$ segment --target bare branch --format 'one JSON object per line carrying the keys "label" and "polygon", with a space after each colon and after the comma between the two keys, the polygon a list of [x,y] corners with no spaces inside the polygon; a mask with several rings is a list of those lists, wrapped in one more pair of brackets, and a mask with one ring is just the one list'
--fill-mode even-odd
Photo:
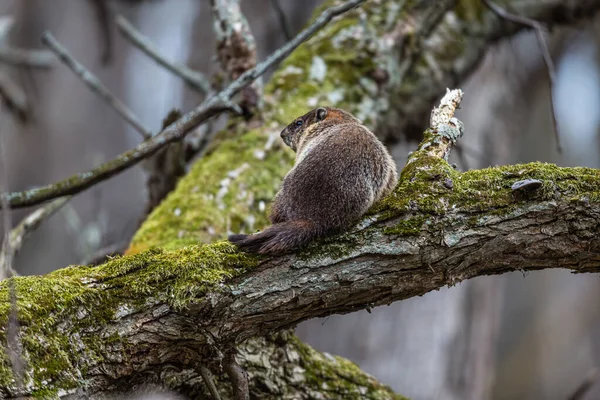
{"label": "bare branch", "polygon": [[267,69],[276,64],[335,17],[344,13],[366,0],[351,0],[343,4],[327,9],[308,27],[299,33],[294,39],[275,51],[264,61],[242,75],[221,92],[205,101],[187,114],[155,136],[145,141],[133,149],[120,155],[115,159],[103,164],[89,172],[78,174],[57,183],[35,189],[7,194],[10,207],[15,208],[30,206],[58,197],[77,193],[122,171],[153,154],[168,144],[183,139],[192,128],[206,121],[212,117],[232,107],[231,97],[266,72]]}
{"label": "bare branch", "polygon": [[[442,158],[448,160],[449,153],[456,142],[462,136],[464,129],[462,122],[455,118],[453,116],[461,101],[464,93],[459,89],[451,90],[447,89],[446,95],[441,99],[439,107],[435,107],[432,111],[430,121],[430,129],[436,139],[428,140],[423,141],[415,155],[420,156],[420,152],[423,151],[429,156]],[[413,156],[409,158],[407,165],[417,158]]]}
{"label": "bare branch", "polygon": [[[6,238],[7,242],[0,252],[0,264],[10,268],[11,263],[19,252],[25,240],[43,221],[51,216],[70,200],[70,196],[59,198],[48,204],[36,210],[24,218],[16,227],[11,230],[9,228],[6,232]],[[7,276],[18,275],[11,267],[12,273]]]}
{"label": "bare branch", "polygon": [[236,361],[234,353],[231,353],[226,356],[224,367],[226,372],[230,378],[232,383],[233,396],[235,400],[250,400],[249,392],[248,379],[247,374]]}
{"label": "bare branch", "polygon": [[582,400],[586,395],[600,379],[600,369],[595,367],[590,370],[585,378],[581,384],[577,388],[569,397],[568,400]]}
{"label": "bare branch", "polygon": [[128,107],[103,85],[99,79],[85,68],[85,67],[72,57],[66,49],[48,32],[44,32],[42,36],[42,42],[46,45],[59,57],[61,61],[71,69],[92,91],[96,93],[110,106],[147,140],[152,137],[152,133],[145,128],[134,114]]}
{"label": "bare branch", "polygon": [[45,68],[50,68],[56,59],[52,53],[45,50],[31,50],[12,48],[5,44],[8,35],[14,25],[14,18],[11,16],[0,16],[0,63],[20,67]]}
{"label": "bare branch", "polygon": [[26,67],[46,69],[52,67],[56,57],[51,52],[44,50],[35,50],[6,47],[2,47],[0,47],[0,62],[17,67]]}
{"label": "bare branch", "polygon": [[[39,67],[46,68],[51,66],[55,58],[53,54],[44,50],[33,50],[15,49],[5,45],[8,35],[14,24],[14,19],[10,16],[0,16],[0,62],[9,65],[23,67]],[[21,122],[26,122],[30,111],[26,93],[10,76],[6,71],[0,71],[0,96],[11,112],[15,114],[19,118]]]}
{"label": "bare branch", "polygon": [[0,264],[3,264],[5,259],[14,259],[20,250],[26,238],[34,231],[35,231],[42,222],[51,216],[70,200],[71,196],[67,196],[58,198],[46,205],[36,210],[24,218],[16,227],[12,229],[8,235],[10,242],[9,250],[11,254],[7,254],[4,250],[0,254]]}
{"label": "bare branch", "polygon": [[167,60],[153,44],[125,18],[119,14],[116,19],[119,31],[144,53],[166,69],[183,79],[189,85],[194,89],[204,94],[208,94],[211,87],[209,80],[201,72],[193,70],[184,65],[173,63]]}
{"label": "bare branch", "polygon": [[554,129],[554,134],[558,153],[562,153],[562,148],[557,120],[554,109],[555,105],[553,93],[553,89],[555,82],[555,75],[556,77],[555,67],[544,35],[545,30],[542,24],[532,19],[510,13],[494,3],[490,0],[482,0],[485,5],[492,11],[500,17],[507,20],[523,25],[527,26],[535,30],[538,41],[547,69],[549,80],[550,89],[551,113]]}
{"label": "bare branch", "polygon": [[[228,81],[233,81],[245,72],[256,66],[256,44],[248,23],[241,10],[239,0],[211,0],[211,6],[213,17],[213,28],[216,36],[217,46],[217,55],[222,68],[226,72]],[[245,114],[252,115],[255,108],[262,108],[262,83],[258,80],[242,90],[242,97],[239,103]]]}
{"label": "bare branch", "polygon": [[204,366],[200,366],[200,373],[213,398],[213,400],[221,400],[221,398],[218,391],[216,387],[211,373],[209,369]]}
{"label": "bare branch", "polygon": [[0,71],[0,95],[10,111],[15,113],[23,123],[27,120],[30,110],[26,95],[22,88],[15,83],[13,79],[4,72]]}

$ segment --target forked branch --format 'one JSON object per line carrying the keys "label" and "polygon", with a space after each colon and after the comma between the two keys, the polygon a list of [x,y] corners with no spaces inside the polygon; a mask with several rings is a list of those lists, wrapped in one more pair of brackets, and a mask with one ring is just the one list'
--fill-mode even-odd
{"label": "forked branch", "polygon": [[56,183],[34,189],[6,194],[10,208],[15,208],[31,206],[59,197],[78,193],[121,172],[153,154],[170,143],[183,139],[191,129],[224,111],[229,110],[236,107],[231,100],[234,95],[265,73],[267,69],[283,60],[287,55],[329,22],[336,16],[341,15],[366,0],[350,0],[340,5],[329,8],[322,13],[313,23],[299,33],[294,39],[275,51],[265,60],[243,74],[219,93],[204,102],[156,135],[132,149],[88,172],[77,174]]}

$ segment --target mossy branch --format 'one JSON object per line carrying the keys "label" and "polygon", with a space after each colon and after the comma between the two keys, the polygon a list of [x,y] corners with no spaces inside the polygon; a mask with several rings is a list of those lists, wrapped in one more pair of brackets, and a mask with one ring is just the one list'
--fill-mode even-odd
{"label": "mossy branch", "polygon": [[[44,380],[47,387],[69,388],[88,395],[108,381],[147,379],[147,365],[182,363],[192,369],[198,360],[218,364],[220,354],[252,337],[268,335],[291,327],[306,319],[356,311],[416,296],[477,276],[549,268],[567,268],[577,272],[600,272],[600,243],[595,239],[600,226],[600,169],[564,168],[538,163],[493,168],[462,173],[453,170],[444,159],[443,152],[428,152],[433,147],[449,147],[448,132],[438,128],[430,131],[403,171],[400,185],[363,222],[347,233],[323,240],[296,254],[270,259],[240,253],[226,241],[168,251],[155,249],[114,259],[98,267],[70,267],[44,276],[12,278],[17,291],[25,359],[30,363],[26,377],[34,387]],[[0,283],[0,323],[5,324],[8,313],[8,282]],[[514,182],[534,178],[543,184],[526,194],[512,188]],[[0,374],[0,385],[10,392],[12,373],[5,357]],[[78,386],[81,378],[87,379],[84,387]]]}
{"label": "mossy branch", "polygon": [[[276,138],[280,128],[316,102],[336,105],[355,113],[381,134],[398,125],[401,132],[415,115],[428,114],[433,97],[440,95],[448,80],[465,79],[491,41],[518,29],[491,18],[478,1],[458,1],[436,1],[425,6],[386,0],[367,3],[335,22],[297,49],[281,66],[265,90],[264,125],[237,121],[218,137],[217,143],[180,183],[175,192],[154,211],[137,234],[127,256],[113,259],[97,267],[71,267],[44,276],[14,278],[17,287],[29,393],[15,393],[8,359],[0,358],[0,392],[9,395],[72,395],[76,397],[135,389],[139,385],[158,383],[182,391],[199,390],[193,381],[201,381],[199,364],[218,374],[222,354],[236,344],[243,367],[250,371],[250,393],[266,397],[301,398],[316,393],[327,398],[401,398],[347,361],[323,355],[302,344],[284,329],[308,318],[355,311],[421,294],[478,275],[547,268],[569,268],[578,272],[600,272],[599,244],[594,240],[600,221],[600,178],[598,170],[535,163],[459,173],[436,154],[414,154],[395,192],[375,208],[353,231],[318,242],[299,254],[264,260],[239,253],[227,242],[199,245],[222,237],[228,231],[255,230],[265,224],[265,210],[292,159],[290,152],[278,146]],[[563,14],[581,19],[599,9],[600,2],[564,2],[557,0],[532,5],[522,14],[552,20]],[[541,188],[531,193],[511,190],[513,183],[526,178],[541,180]],[[0,286],[0,325],[6,314],[6,286]],[[223,398],[230,396],[226,385],[218,384]],[[436,130],[428,130],[422,148],[431,139]],[[381,117],[394,114],[406,117],[399,120]],[[281,332],[245,341],[249,336]],[[557,13],[566,7],[579,12]],[[442,18],[452,11],[459,18]],[[422,60],[437,60],[435,67]]]}

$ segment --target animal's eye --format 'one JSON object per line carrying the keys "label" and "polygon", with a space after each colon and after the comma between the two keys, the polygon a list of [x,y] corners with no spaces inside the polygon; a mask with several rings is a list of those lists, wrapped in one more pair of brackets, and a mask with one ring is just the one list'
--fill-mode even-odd
{"label": "animal's eye", "polygon": [[295,125],[298,127],[302,126],[303,122],[302,120],[299,120],[295,122]]}

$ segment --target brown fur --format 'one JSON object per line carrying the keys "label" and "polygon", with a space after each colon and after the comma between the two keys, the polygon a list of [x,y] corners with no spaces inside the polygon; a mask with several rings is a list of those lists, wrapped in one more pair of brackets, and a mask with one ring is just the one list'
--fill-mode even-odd
{"label": "brown fur", "polygon": [[272,225],[260,232],[250,235],[230,235],[229,240],[245,251],[263,254],[280,254],[300,248],[319,237],[345,230],[358,220],[373,204],[391,192],[397,182],[395,163],[381,142],[352,115],[340,109],[328,107],[323,107],[313,110],[295,120],[280,133],[285,143],[297,152],[295,165],[284,178],[282,186],[273,201],[270,216]]}

